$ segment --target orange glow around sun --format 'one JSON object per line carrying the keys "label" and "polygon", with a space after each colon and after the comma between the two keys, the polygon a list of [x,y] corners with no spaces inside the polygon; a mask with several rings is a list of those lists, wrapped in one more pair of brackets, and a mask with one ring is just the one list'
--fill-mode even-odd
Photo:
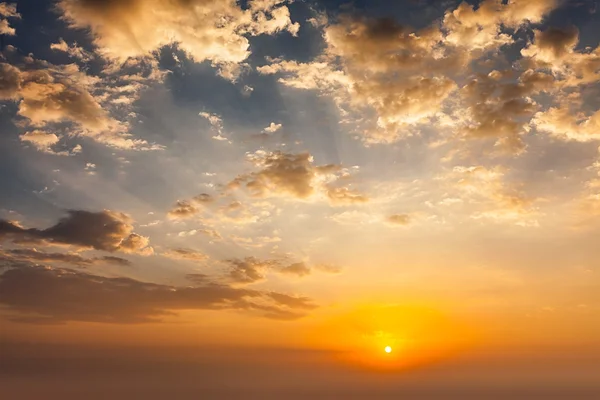
{"label": "orange glow around sun", "polygon": [[327,319],[327,323],[315,331],[311,341],[320,347],[336,350],[342,362],[377,370],[404,369],[429,364],[448,358],[474,344],[473,332],[445,315],[441,312],[429,307],[414,305],[383,305],[381,306],[362,306],[347,314]]}

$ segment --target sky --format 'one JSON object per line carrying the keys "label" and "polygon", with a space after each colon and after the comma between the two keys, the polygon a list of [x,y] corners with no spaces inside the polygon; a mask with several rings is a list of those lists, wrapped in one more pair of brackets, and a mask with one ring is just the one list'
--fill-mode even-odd
{"label": "sky", "polygon": [[600,235],[600,3],[596,0],[355,0],[23,0],[0,3],[0,381],[11,399],[132,398],[383,398],[591,399],[600,396]]}

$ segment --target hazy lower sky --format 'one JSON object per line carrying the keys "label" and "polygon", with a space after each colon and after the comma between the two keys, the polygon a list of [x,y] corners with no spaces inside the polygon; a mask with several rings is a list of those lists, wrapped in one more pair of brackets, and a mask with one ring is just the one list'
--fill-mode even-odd
{"label": "hazy lower sky", "polygon": [[0,5],[0,383],[11,399],[311,398],[592,399],[600,397],[600,3],[596,0],[355,0],[21,0]]}

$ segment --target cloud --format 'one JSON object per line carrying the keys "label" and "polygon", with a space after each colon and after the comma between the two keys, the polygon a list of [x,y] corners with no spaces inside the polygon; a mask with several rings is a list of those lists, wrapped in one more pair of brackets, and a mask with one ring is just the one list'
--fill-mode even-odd
{"label": "cloud", "polygon": [[243,259],[236,259],[228,260],[227,262],[230,268],[227,277],[233,284],[242,285],[257,283],[265,280],[267,271],[278,265],[278,262],[274,260],[262,260],[252,257],[247,257]]}
{"label": "cloud", "polygon": [[354,191],[345,187],[339,187],[337,188],[331,188],[327,190],[327,196],[332,204],[336,205],[355,204],[362,204],[368,202],[369,198],[364,195]]}
{"label": "cloud", "polygon": [[163,256],[174,259],[184,260],[198,262],[202,261],[206,261],[209,257],[205,254],[196,250],[180,248],[174,248],[176,249],[171,249],[165,252],[159,253]]}
{"label": "cloud", "polygon": [[311,270],[303,261],[298,263],[294,263],[279,269],[279,273],[289,275],[294,275],[299,277],[303,277],[311,274]]}
{"label": "cloud", "polygon": [[544,17],[558,5],[558,0],[512,0],[505,4],[499,0],[483,0],[477,8],[463,1],[455,10],[446,12],[443,22],[443,26],[447,32],[445,40],[449,43],[456,46],[465,47],[472,51],[477,50],[487,51],[513,42],[512,37],[503,31],[502,28],[516,28],[527,23],[540,23]]}
{"label": "cloud", "polygon": [[20,141],[29,143],[33,146],[40,151],[55,154],[51,147],[59,142],[59,138],[56,134],[43,131],[39,130],[32,130],[34,131],[27,132],[20,136]]}
{"label": "cloud", "polygon": [[488,168],[483,166],[458,166],[453,168],[452,172],[442,179],[452,182],[454,188],[458,190],[457,197],[471,204],[471,217],[475,219],[483,219],[488,221],[505,222],[511,222],[517,225],[534,227],[539,225],[537,218],[541,215],[535,204],[538,199],[528,196],[516,187],[505,183],[506,169],[499,167]]}
{"label": "cloud", "polygon": [[190,200],[178,200],[174,208],[168,212],[169,218],[174,219],[184,219],[189,218],[199,213],[201,210],[198,206],[203,206],[205,207],[211,204],[215,201],[214,197],[208,194],[204,193],[194,197]]}
{"label": "cloud", "polygon": [[198,115],[208,120],[212,127],[212,129],[216,134],[212,136],[212,139],[220,141],[226,141],[231,144],[233,142],[227,138],[223,134],[224,130],[223,125],[223,121],[221,117],[216,114],[213,114],[205,112],[200,112]]}
{"label": "cloud", "polygon": [[529,124],[539,106],[531,97],[543,91],[552,89],[555,81],[553,76],[547,73],[528,70],[521,74],[516,82],[511,79],[512,71],[498,71],[494,70],[488,74],[479,74],[469,80],[460,90],[460,109],[464,110],[457,124],[457,131],[469,138],[497,138],[496,144],[503,147],[511,153],[518,153],[525,149],[525,145],[520,137],[528,131]]}
{"label": "cloud", "polygon": [[556,28],[552,27],[544,31],[534,30],[534,43],[520,52],[524,56],[533,58],[543,63],[554,64],[563,60],[574,52],[574,49],[579,40],[579,30],[574,25],[566,28]]}
{"label": "cloud", "polygon": [[22,79],[21,72],[19,69],[7,63],[0,63],[0,99],[5,100],[14,100],[18,98],[18,95],[21,88]]}
{"label": "cloud", "polygon": [[319,166],[315,166],[313,157],[308,153],[293,154],[279,151],[273,152],[267,152],[260,150],[248,155],[248,159],[260,171],[240,175],[228,184],[228,189],[245,188],[253,197],[262,198],[273,196],[286,196],[306,200],[318,192],[330,200],[332,204],[365,202],[367,198],[346,188],[331,188],[331,184],[343,176],[347,177],[350,173],[339,165],[332,164]]}
{"label": "cloud", "polygon": [[405,226],[410,224],[411,223],[411,219],[410,215],[406,214],[397,214],[389,216],[386,219],[387,224]]}
{"label": "cloud", "polygon": [[275,272],[285,275],[290,275],[300,277],[308,276],[311,272],[311,268],[303,262],[287,264],[283,260],[271,259],[263,260],[252,257],[247,257],[243,259],[236,259],[226,260],[229,268],[226,278],[234,285],[245,285],[264,282],[268,273]]}
{"label": "cloud", "polygon": [[264,132],[271,134],[276,132],[282,128],[282,124],[277,124],[273,122],[271,122],[269,126],[263,129],[263,133]]}
{"label": "cloud", "polygon": [[600,110],[590,115],[586,115],[583,113],[574,111],[567,106],[561,107],[552,107],[546,111],[538,112],[535,116],[531,123],[539,132],[545,132],[555,137],[563,139],[584,142],[595,140],[600,140]]}
{"label": "cloud", "polygon": [[67,264],[83,267],[98,264],[112,264],[120,266],[130,266],[131,262],[125,259],[118,257],[110,256],[87,258],[75,253],[48,253],[33,248],[29,249],[14,249],[0,250],[0,259],[4,261],[15,262],[43,263],[48,264],[56,263]]}
{"label": "cloud", "polygon": [[77,45],[76,43],[71,45],[67,44],[64,39],[60,38],[58,43],[51,43],[50,47],[52,50],[59,51],[66,53],[71,57],[75,59],[79,60],[83,62],[89,62],[94,58],[94,54]]}
{"label": "cloud", "polygon": [[[286,0],[252,1],[244,9],[233,0],[179,0],[173,1],[151,0],[128,0],[116,2],[99,2],[95,0],[59,0],[58,6],[66,20],[75,28],[90,29],[100,53],[107,57],[123,61],[130,57],[138,57],[147,55],[167,45],[175,43],[196,62],[208,61],[231,69],[233,65],[241,63],[250,55],[250,46],[247,36],[254,36],[263,34],[272,35],[282,31],[287,31],[295,35],[300,25],[292,22]],[[227,78],[230,74],[221,74]],[[230,78],[236,78],[234,73]]]}
{"label": "cloud", "polygon": [[329,274],[338,274],[342,273],[342,267],[336,265],[328,264],[318,264],[314,267],[318,270]]}
{"label": "cloud", "polygon": [[173,219],[184,218],[188,218],[198,213],[199,209],[190,202],[185,200],[177,201],[176,206],[171,210],[168,213],[169,218]]}
{"label": "cloud", "polygon": [[0,35],[14,36],[16,33],[15,29],[11,27],[7,19],[10,18],[17,19],[21,19],[21,14],[17,13],[16,4],[12,3],[0,3]]}
{"label": "cloud", "polygon": [[[18,66],[0,62],[0,99],[16,101],[18,105],[18,115],[26,120],[26,124],[38,132],[49,130],[65,122],[72,124],[69,134],[73,136],[84,136],[114,148],[125,149],[151,150],[161,148],[140,139],[133,139],[129,133],[127,124],[112,117],[100,100],[100,96],[94,93],[101,87],[102,92],[120,90],[117,85],[112,90],[103,85],[104,81],[99,77],[87,75],[76,64],[54,65],[27,57],[22,65]],[[37,143],[45,138],[38,134],[34,135],[25,133],[24,140]],[[35,146],[42,151],[51,152],[49,147]],[[46,143],[50,138],[46,136]]]}
{"label": "cloud", "polygon": [[62,323],[70,321],[80,321],[110,323],[139,323],[156,322],[181,310],[235,310],[274,319],[298,319],[316,306],[309,299],[275,292],[266,292],[232,287],[222,284],[202,281],[192,287],[181,287],[149,283],[123,277],[105,277],[72,270],[33,266],[13,265],[0,276],[0,303],[13,319],[21,322],[38,323]]}
{"label": "cloud", "polygon": [[5,220],[0,220],[0,239],[10,239],[16,243],[43,243],[49,245],[63,245],[72,246],[76,248],[101,250],[111,252],[122,252],[132,254],[149,255],[153,253],[153,249],[149,245],[149,239],[133,232],[132,220],[125,214],[107,210],[100,212],[93,212],[78,210],[69,210],[67,215],[56,224],[46,229],[25,228]]}
{"label": "cloud", "polygon": [[[361,134],[366,143],[391,143],[420,133],[420,129],[432,126],[440,116],[449,115],[462,121],[466,127],[474,127],[479,131],[467,137],[497,136],[499,144],[516,153],[524,148],[518,136],[529,121],[515,122],[524,116],[515,112],[522,106],[532,117],[534,110],[529,95],[536,94],[534,89],[522,82],[531,91],[505,99],[495,99],[496,92],[487,93],[490,103],[481,102],[479,110],[469,98],[457,103],[453,95],[472,72],[470,65],[474,61],[493,55],[501,46],[516,42],[510,32],[532,23],[538,23],[559,4],[554,0],[514,0],[506,3],[499,0],[484,0],[476,7],[464,2],[454,9],[446,12],[441,22],[416,30],[399,24],[392,19],[342,15],[335,22],[322,25],[326,47],[322,54],[307,64],[270,58],[268,65],[256,68],[260,74],[280,74],[279,83],[298,89],[314,89],[331,96],[344,121],[354,126],[353,134]],[[471,115],[466,118],[460,115],[465,106]],[[511,115],[503,115],[508,110]]]}

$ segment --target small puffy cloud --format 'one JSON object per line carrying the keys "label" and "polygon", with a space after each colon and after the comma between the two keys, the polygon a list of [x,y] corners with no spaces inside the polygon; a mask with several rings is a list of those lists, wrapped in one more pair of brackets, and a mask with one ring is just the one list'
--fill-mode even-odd
{"label": "small puffy cloud", "polygon": [[67,44],[64,39],[60,38],[58,43],[51,43],[50,47],[52,50],[66,53],[72,58],[86,62],[90,61],[94,58],[94,54],[87,51],[83,48],[77,45],[76,43],[72,45]]}
{"label": "small puffy cloud", "polygon": [[188,218],[198,213],[199,209],[190,202],[185,200],[181,200],[176,203],[174,208],[168,212],[169,218],[174,219]]}
{"label": "small puffy cloud", "polygon": [[135,233],[131,233],[130,235],[123,239],[120,243],[118,248],[121,252],[133,254],[148,255],[154,254],[153,248],[149,246],[149,238],[140,235]]}
{"label": "small puffy cloud", "polygon": [[0,220],[0,239],[11,239],[14,243],[25,242],[72,246],[76,248],[101,250],[111,252],[121,252],[133,254],[149,255],[153,253],[152,247],[150,247],[148,238],[133,233],[133,227],[130,217],[125,214],[107,210],[100,212],[92,212],[80,210],[70,210],[67,215],[56,224],[45,229],[31,228],[27,229],[5,220]]}
{"label": "small puffy cloud", "polygon": [[332,204],[336,205],[359,204],[365,203],[369,201],[369,198],[364,195],[345,187],[339,187],[335,188],[331,188],[327,190],[327,196]]}
{"label": "small puffy cloud", "polygon": [[412,219],[411,219],[410,215],[406,214],[393,214],[395,215],[391,215],[386,218],[386,222],[391,225],[401,226],[405,226],[410,224]]}
{"label": "small puffy cloud", "polygon": [[183,260],[198,262],[202,261],[206,261],[209,257],[205,254],[196,250],[180,248],[175,248],[161,253],[161,255],[169,258]]}
{"label": "small puffy cloud", "polygon": [[263,133],[264,132],[271,134],[276,132],[282,128],[282,124],[277,124],[273,122],[271,122],[269,126],[263,129]]}
{"label": "small puffy cloud", "polygon": [[279,273],[287,275],[294,275],[299,277],[303,277],[311,274],[311,270],[303,261],[298,263],[294,263],[279,269]]}
{"label": "small puffy cloud", "polygon": [[329,198],[333,204],[359,202],[367,198],[346,188],[331,188],[331,184],[339,179],[343,174],[348,173],[341,166],[332,164],[319,166],[315,166],[313,158],[309,153],[302,153],[296,154],[280,152],[265,152],[260,150],[247,156],[249,160],[259,171],[240,175],[228,184],[229,189],[244,187],[254,197],[263,198],[275,195],[294,197],[300,199],[307,199],[318,192]]}
{"label": "small puffy cloud", "polygon": [[189,218],[197,214],[201,211],[200,207],[203,206],[205,207],[211,204],[215,201],[214,197],[208,194],[204,193],[194,197],[190,200],[179,200],[176,204],[173,209],[168,212],[169,218],[174,219],[184,219]]}
{"label": "small puffy cloud", "polygon": [[230,268],[227,276],[230,281],[235,284],[242,285],[257,283],[265,280],[267,271],[278,265],[277,261],[271,260],[262,260],[252,257],[248,257],[243,259],[233,259],[228,261]]}
{"label": "small puffy cloud", "polygon": [[198,115],[208,120],[212,127],[212,129],[215,133],[212,137],[212,139],[220,141],[226,141],[232,143],[229,139],[223,136],[224,127],[223,129],[223,121],[221,117],[216,114],[212,114],[207,112],[200,112]]}
{"label": "small puffy cloud", "polygon": [[64,323],[70,321],[79,321],[123,324],[157,322],[177,311],[190,310],[234,310],[273,319],[297,319],[316,307],[310,299],[281,293],[237,288],[203,279],[191,279],[197,286],[181,287],[144,282],[124,277],[105,277],[67,269],[58,269],[13,263],[0,276],[0,303],[9,317],[20,322],[39,323]]}

